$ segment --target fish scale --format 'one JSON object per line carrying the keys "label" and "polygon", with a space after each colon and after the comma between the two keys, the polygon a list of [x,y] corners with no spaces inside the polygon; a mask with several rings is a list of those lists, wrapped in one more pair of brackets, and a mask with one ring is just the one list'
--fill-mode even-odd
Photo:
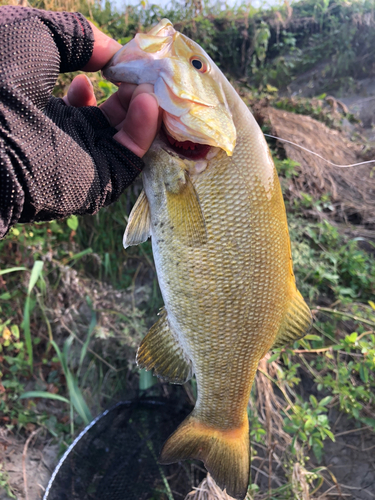
{"label": "fish scale", "polygon": [[[194,412],[201,420],[224,430],[240,426],[246,414],[246,406],[259,358],[254,356],[254,361],[249,363],[250,353],[261,345],[261,352],[267,350],[277,333],[278,325],[287,305],[289,283],[287,279],[288,269],[285,264],[289,257],[288,236],[285,226],[285,214],[276,172],[273,171],[274,194],[270,196],[279,198],[278,203],[271,203],[269,212],[264,210],[266,194],[261,195],[261,186],[256,173],[265,159],[247,161],[249,147],[246,140],[239,140],[235,154],[229,164],[226,155],[221,154],[218,159],[212,161],[206,171],[196,178],[194,184],[201,204],[207,227],[207,244],[197,249],[159,245],[161,234],[159,228],[152,228],[153,253],[157,263],[158,275],[171,323],[177,330],[184,329],[181,335],[185,340],[187,353],[193,364],[199,390],[198,398]],[[235,174],[246,180],[233,192],[233,178]],[[232,358],[243,350],[247,357],[234,363]],[[278,305],[267,314],[276,294],[278,294]],[[174,262],[176,258],[186,264],[174,271]],[[207,309],[207,288],[211,288],[209,296],[209,315]],[[231,213],[234,223],[229,224],[227,213]],[[275,252],[280,254],[280,258],[275,260]],[[229,242],[223,246],[223,238]],[[162,218],[167,220],[167,215],[163,214]]]}
{"label": "fish scale", "polygon": [[[147,44],[147,34],[142,34],[142,43],[137,45],[137,36],[115,56],[106,73],[118,82],[124,74],[135,83],[153,83],[162,109],[167,139],[161,134],[144,158],[146,166],[143,173],[144,190],[132,211],[124,237],[124,247],[145,241],[150,235],[159,283],[165,305],[158,320],[142,342],[137,354],[137,364],[174,383],[185,383],[195,373],[197,385],[197,400],[193,411],[165,443],[160,456],[160,463],[169,463],[190,458],[201,459],[219,486],[238,500],[246,496],[250,470],[250,450],[247,405],[259,361],[271,347],[284,345],[304,335],[311,325],[311,314],[296,286],[292,265],[286,214],[280,186],[271,155],[262,133],[253,116],[225,77],[201,47],[176,31],[168,20],[163,20],[149,32],[153,38]],[[218,148],[199,160],[182,156],[184,148],[191,147],[185,140]],[[204,62],[201,74],[190,62],[197,57]],[[149,47],[147,54],[142,51],[141,44]]]}

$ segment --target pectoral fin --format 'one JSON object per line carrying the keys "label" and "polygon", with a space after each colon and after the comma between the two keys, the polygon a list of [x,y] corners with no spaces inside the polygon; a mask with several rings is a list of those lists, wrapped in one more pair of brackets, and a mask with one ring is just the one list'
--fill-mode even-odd
{"label": "pectoral fin", "polygon": [[191,360],[185,354],[175,335],[171,330],[168,320],[166,310],[163,308],[160,314],[160,318],[153,326],[143,340],[138,350],[136,360],[139,367],[149,370],[154,369],[154,374],[165,379],[170,383],[183,384],[189,380],[192,376],[193,372]]}
{"label": "pectoral fin", "polygon": [[167,204],[169,216],[176,236],[183,244],[194,247],[204,245],[207,241],[207,231],[204,217],[197,193],[187,173],[185,173],[185,182],[181,184],[178,193],[167,190]]}
{"label": "pectoral fin", "polygon": [[124,234],[123,241],[124,248],[142,243],[148,239],[150,235],[151,220],[149,204],[144,190],[142,190],[130,214],[127,226]]}
{"label": "pectoral fin", "polygon": [[294,297],[290,303],[272,348],[284,347],[284,346],[293,342],[301,338],[307,334],[312,324],[312,316],[310,310],[299,291],[297,289]]}

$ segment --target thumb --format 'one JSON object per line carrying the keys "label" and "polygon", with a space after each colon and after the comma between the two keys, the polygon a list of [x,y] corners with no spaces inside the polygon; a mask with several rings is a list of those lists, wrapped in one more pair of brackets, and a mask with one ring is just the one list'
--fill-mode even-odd
{"label": "thumb", "polygon": [[89,61],[83,69],[83,71],[87,71],[92,72],[97,71],[105,66],[116,52],[122,47],[119,43],[111,38],[105,34],[100,30],[93,24],[89,22],[93,32],[94,38],[94,42],[93,51],[91,57]]}
{"label": "thumb", "polygon": [[88,77],[82,74],[75,77],[70,86],[67,93],[63,98],[64,102],[69,106],[77,107],[92,106],[96,106],[96,100],[92,84]]}

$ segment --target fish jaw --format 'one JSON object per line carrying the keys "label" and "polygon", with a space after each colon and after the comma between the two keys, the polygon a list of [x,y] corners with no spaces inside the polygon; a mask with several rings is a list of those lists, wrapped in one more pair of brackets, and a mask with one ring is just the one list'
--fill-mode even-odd
{"label": "fish jaw", "polygon": [[[237,133],[223,88],[223,75],[203,49],[185,36],[174,30],[173,25],[167,20],[163,20],[147,34],[139,34],[115,54],[103,71],[104,77],[115,83],[124,82],[137,84],[146,83],[153,84],[155,94],[163,111],[163,122],[168,133],[176,140],[182,142],[188,140],[192,142],[221,148],[231,157],[235,147]],[[200,69],[195,68],[194,64],[202,65]]]}

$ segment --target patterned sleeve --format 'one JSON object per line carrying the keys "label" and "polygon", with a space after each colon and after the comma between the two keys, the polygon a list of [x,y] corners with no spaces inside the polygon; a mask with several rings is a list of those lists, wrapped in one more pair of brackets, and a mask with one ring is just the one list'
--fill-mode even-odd
{"label": "patterned sleeve", "polygon": [[86,19],[80,13],[50,12],[29,8],[6,6],[0,9],[0,238],[6,234],[11,226],[17,222],[46,221],[75,214],[96,213],[100,208],[113,202],[135,178],[143,168],[143,161],[112,138],[117,130],[111,127],[101,111],[95,107],[76,108],[67,106],[61,99],[50,97],[59,72],[74,71],[83,68],[91,57],[94,42],[92,30]]}

